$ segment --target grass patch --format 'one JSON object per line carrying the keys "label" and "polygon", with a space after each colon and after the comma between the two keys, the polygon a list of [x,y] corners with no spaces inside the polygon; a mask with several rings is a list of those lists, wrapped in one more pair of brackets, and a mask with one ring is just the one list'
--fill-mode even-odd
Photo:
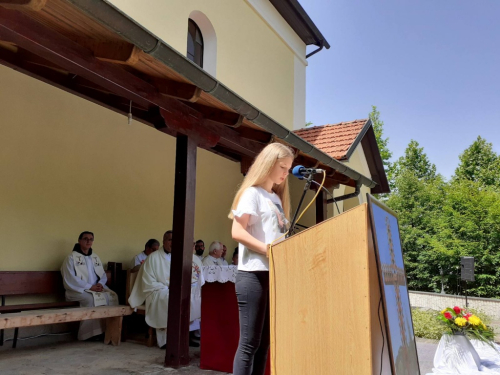
{"label": "grass patch", "polygon": [[[417,337],[439,340],[446,328],[446,324],[436,318],[440,311],[438,311],[427,309],[411,308],[415,335]],[[488,326],[491,322],[491,318],[483,312],[479,310],[469,309],[469,311],[476,315]]]}
{"label": "grass patch", "polygon": [[439,312],[434,310],[427,310],[415,308],[412,308],[412,314],[414,330],[414,333],[416,337],[426,338],[430,339],[439,340],[446,328],[446,326],[443,322],[439,321],[436,317]]}

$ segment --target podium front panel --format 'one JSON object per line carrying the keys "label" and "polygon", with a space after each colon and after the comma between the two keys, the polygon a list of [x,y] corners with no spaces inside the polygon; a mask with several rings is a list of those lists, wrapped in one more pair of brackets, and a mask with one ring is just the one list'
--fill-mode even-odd
{"label": "podium front panel", "polygon": [[272,358],[271,369],[273,375],[334,374],[371,374],[373,369],[372,325],[378,309],[373,303],[379,295],[378,279],[372,275],[377,270],[369,267],[373,260],[372,242],[369,236],[367,206],[361,205],[347,212],[301,232],[274,247],[271,262],[271,352]]}

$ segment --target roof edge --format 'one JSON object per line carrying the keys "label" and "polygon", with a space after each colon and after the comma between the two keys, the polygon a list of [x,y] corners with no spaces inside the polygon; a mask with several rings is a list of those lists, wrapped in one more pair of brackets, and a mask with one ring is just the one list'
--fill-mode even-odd
{"label": "roof edge", "polygon": [[355,150],[358,145],[364,137],[369,128],[372,126],[372,122],[370,118],[369,118],[361,130],[358,134],[353,142],[342,159],[345,160],[349,160],[351,156]]}
{"label": "roof edge", "polygon": [[329,50],[330,46],[326,38],[322,34],[305,10],[297,0],[288,0],[287,2],[297,13],[301,18],[306,26],[310,29],[311,32],[314,36],[317,41],[316,45],[319,47],[323,47]]}

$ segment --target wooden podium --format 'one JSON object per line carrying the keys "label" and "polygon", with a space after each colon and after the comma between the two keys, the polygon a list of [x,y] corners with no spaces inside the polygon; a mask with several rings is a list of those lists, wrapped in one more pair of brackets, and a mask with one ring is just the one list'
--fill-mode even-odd
{"label": "wooden podium", "polygon": [[[301,232],[273,247],[270,259],[271,371],[272,375],[337,374],[379,374],[382,348],[386,334],[383,309],[380,305],[380,293],[377,267],[367,205],[364,204]],[[385,342],[383,374],[391,374],[387,340]],[[380,307],[380,322],[378,311]]]}

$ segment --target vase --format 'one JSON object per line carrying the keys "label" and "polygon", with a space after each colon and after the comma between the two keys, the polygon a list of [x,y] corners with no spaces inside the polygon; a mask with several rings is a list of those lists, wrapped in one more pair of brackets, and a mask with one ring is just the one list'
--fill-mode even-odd
{"label": "vase", "polygon": [[480,357],[468,338],[464,333],[460,332],[455,332],[451,337],[454,342],[455,342],[456,346],[460,351],[464,357],[471,356],[476,365],[478,369],[481,367],[481,362]]}

